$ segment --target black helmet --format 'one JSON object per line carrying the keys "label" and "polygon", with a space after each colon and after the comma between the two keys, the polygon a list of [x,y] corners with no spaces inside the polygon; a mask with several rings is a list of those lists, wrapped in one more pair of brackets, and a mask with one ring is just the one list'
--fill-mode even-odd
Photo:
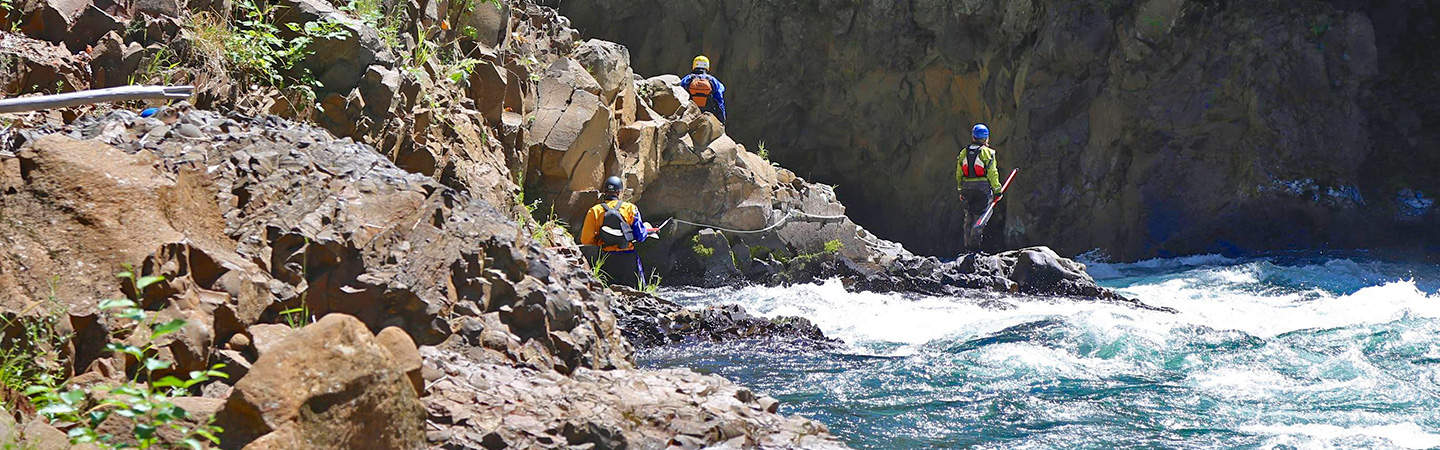
{"label": "black helmet", "polygon": [[602,191],[608,194],[618,194],[623,188],[623,183],[620,177],[616,176],[610,176],[605,180]]}

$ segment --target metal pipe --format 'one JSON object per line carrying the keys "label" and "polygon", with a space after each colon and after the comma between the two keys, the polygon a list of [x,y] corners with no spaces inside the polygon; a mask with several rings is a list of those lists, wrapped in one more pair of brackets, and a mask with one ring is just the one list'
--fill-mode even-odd
{"label": "metal pipe", "polygon": [[0,100],[0,113],[23,112],[77,106],[107,102],[142,100],[154,100],[185,99],[193,96],[194,86],[128,86],[80,91],[50,95],[13,98]]}

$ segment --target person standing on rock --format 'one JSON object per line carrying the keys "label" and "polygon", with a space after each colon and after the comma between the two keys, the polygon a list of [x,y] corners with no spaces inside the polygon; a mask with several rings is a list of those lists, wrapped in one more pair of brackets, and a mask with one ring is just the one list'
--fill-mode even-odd
{"label": "person standing on rock", "polygon": [[602,189],[601,202],[591,208],[586,215],[580,238],[582,245],[600,246],[604,263],[602,268],[610,283],[641,287],[645,278],[643,266],[634,245],[646,239],[649,231],[643,221],[638,207],[632,203],[622,201],[618,198],[623,188],[623,181],[615,175],[605,179]]}
{"label": "person standing on rock", "polygon": [[712,113],[722,123],[726,122],[725,87],[717,78],[709,74],[710,62],[706,56],[700,54],[692,62],[692,72],[684,77],[680,84],[690,95],[693,102],[704,112]]}
{"label": "person standing on rock", "polygon": [[972,143],[961,152],[957,159],[956,180],[966,214],[964,241],[966,250],[972,252],[979,251],[984,225],[977,227],[973,225],[985,212],[992,200],[996,198],[1001,188],[995,151],[988,146],[990,132],[985,124],[977,124],[972,127]]}

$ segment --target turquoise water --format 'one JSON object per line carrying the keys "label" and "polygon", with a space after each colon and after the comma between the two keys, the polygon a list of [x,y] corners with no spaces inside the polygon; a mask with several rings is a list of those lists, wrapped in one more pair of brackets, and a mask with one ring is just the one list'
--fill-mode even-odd
{"label": "turquoise water", "polygon": [[1052,447],[1267,448],[1440,448],[1440,267],[1380,262],[1360,257],[1278,257],[1247,259],[1199,256],[1124,264],[1090,264],[1090,272],[1104,284],[1152,305],[1174,308],[1178,313],[1143,311],[1117,305],[1056,299],[979,295],[968,299],[845,292],[837,282],[789,287],[668,291],[666,296],[691,305],[738,303],[763,316],[796,315],[810,318],[829,335],[843,339],[847,346],[833,352],[793,351],[778,343],[745,343],[652,350],[638,357],[646,367],[687,367],[724,376],[782,400],[782,412],[816,418],[857,448]]}

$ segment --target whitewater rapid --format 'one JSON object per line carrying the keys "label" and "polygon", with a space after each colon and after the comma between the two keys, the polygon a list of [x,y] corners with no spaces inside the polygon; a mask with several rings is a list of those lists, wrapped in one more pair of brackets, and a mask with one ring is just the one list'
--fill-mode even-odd
{"label": "whitewater rapid", "polygon": [[1440,448],[1440,268],[1343,258],[1299,257],[1238,260],[1212,255],[1124,264],[1091,263],[1088,271],[1104,284],[1149,305],[1172,308],[1176,313],[1135,309],[1119,304],[976,293],[966,297],[935,297],[846,292],[838,282],[784,287],[667,291],[666,296],[694,306],[737,303],[762,316],[803,316],[846,344],[841,350],[820,354],[756,345],[707,346],[660,350],[641,356],[645,365],[691,367],[728,376],[787,401],[787,411],[818,418],[859,448],[902,448],[968,445],[1007,447],[1135,446],[1188,447],[1192,446]]}

